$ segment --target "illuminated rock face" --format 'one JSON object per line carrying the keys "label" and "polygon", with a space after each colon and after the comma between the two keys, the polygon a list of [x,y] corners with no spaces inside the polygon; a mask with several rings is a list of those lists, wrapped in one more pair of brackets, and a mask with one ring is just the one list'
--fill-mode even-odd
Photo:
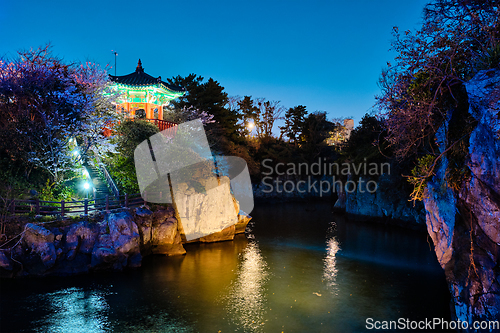
{"label": "illuminated rock face", "polygon": [[188,242],[201,238],[201,241],[210,241],[229,240],[234,238],[235,230],[235,226],[238,222],[238,214],[239,208],[235,207],[230,188],[230,181],[228,177],[221,177],[219,185],[211,188],[202,193],[197,192],[184,183],[174,188],[174,198],[179,216],[183,234]]}
{"label": "illuminated rock face", "polygon": [[[470,171],[470,176],[463,183],[460,189],[452,190],[445,178],[449,161],[444,157],[432,180],[428,184],[424,202],[427,213],[427,229],[434,243],[438,261],[445,271],[453,301],[452,309],[456,318],[471,323],[476,320],[500,320],[500,272],[499,267],[500,241],[500,119],[498,110],[500,97],[500,70],[481,71],[466,84],[469,101],[469,114],[478,122],[468,140],[468,155],[466,159],[466,166]],[[445,122],[438,132],[436,138],[443,152],[446,145],[449,123]]]}

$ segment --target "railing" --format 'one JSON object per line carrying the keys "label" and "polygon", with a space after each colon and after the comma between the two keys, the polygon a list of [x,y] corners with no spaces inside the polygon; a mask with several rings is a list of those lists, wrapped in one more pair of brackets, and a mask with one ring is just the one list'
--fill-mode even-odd
{"label": "railing", "polygon": [[78,201],[44,201],[37,199],[31,200],[11,199],[5,201],[1,206],[7,214],[14,215],[32,214],[39,215],[57,215],[62,217],[67,216],[79,216],[82,212],[84,217],[101,211],[109,211],[118,208],[131,208],[140,206],[147,203],[139,194],[124,194],[113,199],[108,195],[104,198],[99,200],[93,199],[86,199]]}
{"label": "railing", "polygon": [[[112,191],[115,198],[119,198],[120,194],[118,188],[107,170],[105,166],[98,155],[95,155],[96,161],[97,161],[97,165],[103,174],[107,185],[111,190]],[[95,199],[95,194],[94,197]]]}
{"label": "railing", "polygon": [[155,124],[159,129],[161,131],[174,127],[178,125],[177,123],[167,121],[158,119],[143,119]]}

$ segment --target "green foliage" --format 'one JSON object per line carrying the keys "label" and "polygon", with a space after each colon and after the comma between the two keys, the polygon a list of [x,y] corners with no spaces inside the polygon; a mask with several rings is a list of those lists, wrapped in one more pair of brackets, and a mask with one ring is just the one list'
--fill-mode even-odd
{"label": "green foliage", "polygon": [[120,154],[128,156],[133,156],[133,152],[140,143],[147,139],[151,136],[159,132],[159,129],[155,125],[148,121],[144,120],[126,120],[116,127],[116,130],[118,134],[117,141],[117,150]]}
{"label": "green foliage", "polygon": [[53,192],[55,183],[51,183],[49,179],[47,179],[47,181],[44,187],[41,188],[39,192],[39,196],[40,200],[47,201],[56,201],[56,199]]}
{"label": "green foliage", "polygon": [[135,167],[134,160],[133,156],[126,156],[121,154],[117,154],[111,158],[107,160],[108,164],[108,171],[115,182],[119,189],[125,193],[129,193],[131,194],[139,192]]}
{"label": "green foliage", "polygon": [[[40,188],[38,194],[38,198],[43,201],[63,201],[61,200],[69,201],[76,195],[74,186],[68,186],[65,184],[57,184],[47,179],[47,180],[44,186]],[[58,204],[49,204],[56,207]]]}
{"label": "green foliage", "polygon": [[432,168],[434,164],[436,157],[432,155],[426,155],[417,160],[417,165],[413,168],[411,172],[412,176],[408,177],[408,182],[413,185],[413,191],[410,196],[412,201],[422,201],[424,198],[424,191],[427,185],[428,180],[432,177]]}
{"label": "green foliage", "polygon": [[126,193],[135,193],[139,192],[135,167],[134,154],[135,149],[139,144],[160,131],[154,124],[144,120],[126,120],[116,127],[117,134],[117,153],[108,156],[106,162],[108,166],[108,170],[120,189]]}

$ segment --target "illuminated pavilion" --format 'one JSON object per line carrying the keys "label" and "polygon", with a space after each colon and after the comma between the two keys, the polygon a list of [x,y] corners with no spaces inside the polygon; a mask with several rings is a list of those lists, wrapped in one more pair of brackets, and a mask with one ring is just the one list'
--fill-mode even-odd
{"label": "illuminated pavilion", "polygon": [[176,87],[172,86],[161,80],[161,76],[155,77],[145,73],[140,59],[139,59],[137,68],[134,72],[127,75],[119,76],[110,75],[110,79],[114,84],[115,88],[121,93],[122,98],[117,106],[118,112],[126,112],[130,117],[134,117],[137,111],[141,109],[145,111],[146,119],[153,121],[162,129],[163,117],[163,110],[169,103],[173,99],[183,96],[186,92],[184,88]]}

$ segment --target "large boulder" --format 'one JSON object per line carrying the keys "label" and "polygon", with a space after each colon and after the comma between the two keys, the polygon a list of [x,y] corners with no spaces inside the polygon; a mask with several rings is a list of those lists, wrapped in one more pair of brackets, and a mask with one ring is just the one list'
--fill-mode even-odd
{"label": "large boulder", "polygon": [[144,206],[134,209],[134,220],[137,224],[140,237],[140,241],[141,253],[146,254],[151,252],[151,242],[153,226],[153,217],[154,213],[148,208]]}
{"label": "large boulder", "polygon": [[192,242],[196,241],[204,243],[211,242],[215,242],[233,240],[235,235],[235,229],[236,231],[235,225],[232,225],[222,230],[197,239],[192,241]]}
{"label": "large boulder", "polygon": [[140,251],[140,237],[137,225],[134,221],[132,214],[128,211],[123,211],[116,213],[111,213],[107,215],[104,221],[99,224],[100,230],[100,234],[94,247],[92,253],[91,267],[98,269],[107,269],[111,268],[115,270],[120,270],[126,267],[136,267],[140,266],[142,257]]}
{"label": "large boulder", "polygon": [[235,226],[235,234],[237,234],[244,233],[248,224],[252,218],[251,216],[240,210],[238,216],[238,222]]}
{"label": "large boulder", "polygon": [[182,239],[177,218],[175,216],[175,211],[171,205],[166,208],[160,208],[155,211],[152,233],[152,243],[153,245],[152,252],[156,254],[161,254],[169,256],[186,254],[186,252],[182,244]]}
{"label": "large boulder", "polygon": [[91,225],[87,222],[82,221],[74,224],[70,227],[66,234],[66,251],[67,253],[66,258],[69,260],[73,259],[76,255],[79,252],[87,254],[92,253],[95,243],[98,237],[99,231],[95,225]]}
{"label": "large boulder", "polygon": [[14,274],[13,270],[14,266],[12,261],[10,257],[10,251],[4,250],[0,250],[0,278],[8,277],[12,277]]}
{"label": "large boulder", "polygon": [[57,257],[57,255],[54,243],[55,236],[51,231],[41,226],[29,223],[25,227],[23,237],[22,245],[21,247],[24,252],[22,257],[23,259],[23,265],[25,268],[25,273],[36,275],[45,275],[47,271],[55,265]]}
{"label": "large boulder", "polygon": [[197,191],[194,187],[185,183],[181,183],[174,187],[173,191],[180,224],[178,228],[181,232],[187,241],[195,240],[207,236],[211,234],[218,233],[227,228],[235,225],[238,221],[237,213],[231,192],[230,185],[230,179],[224,176],[220,178],[220,185],[202,192]]}

